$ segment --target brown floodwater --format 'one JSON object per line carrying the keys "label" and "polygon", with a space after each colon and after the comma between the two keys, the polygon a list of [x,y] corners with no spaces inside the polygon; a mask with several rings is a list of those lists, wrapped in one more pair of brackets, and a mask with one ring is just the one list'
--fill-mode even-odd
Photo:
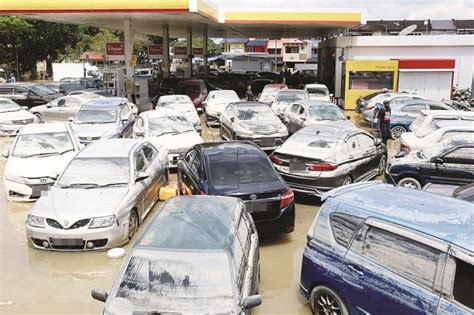
{"label": "brown floodwater", "polygon": [[[108,259],[105,252],[51,252],[28,248],[25,233],[25,222],[28,210],[34,203],[18,203],[6,201],[3,183],[0,179],[0,314],[100,314],[103,304],[90,298],[90,292],[92,288],[110,289],[121,266],[123,259],[114,260]],[[311,314],[310,307],[298,292],[302,254],[306,241],[306,233],[320,205],[319,198],[301,196],[297,194],[295,233],[260,240],[261,274],[260,292],[264,303],[255,310],[254,314]],[[2,138],[0,142],[0,151],[10,148],[13,138]],[[205,127],[203,133],[205,140],[212,140],[210,129]],[[158,203],[154,208],[141,228],[145,226],[160,206]],[[2,176],[6,160],[0,157],[0,172]],[[391,143],[390,150],[393,155],[396,143]],[[128,253],[133,241],[124,247]],[[213,129],[216,141],[217,139],[217,129]],[[176,180],[175,174],[170,179]]]}

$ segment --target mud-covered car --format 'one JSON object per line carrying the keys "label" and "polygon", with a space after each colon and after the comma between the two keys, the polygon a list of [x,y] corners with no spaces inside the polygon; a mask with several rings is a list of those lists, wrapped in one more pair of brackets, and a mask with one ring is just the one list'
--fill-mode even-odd
{"label": "mud-covered car", "polygon": [[271,105],[271,109],[282,119],[287,107],[297,101],[308,100],[308,95],[305,91],[301,90],[291,89],[286,89],[279,91]]}
{"label": "mud-covered car", "polygon": [[258,237],[254,224],[242,201],[236,198],[211,196],[188,196],[172,198],[165,203],[131,250],[120,271],[110,293],[96,289],[92,290],[92,298],[105,302],[104,314],[110,315],[157,314],[250,314],[252,309],[262,303],[261,297],[257,295],[259,276],[259,260]]}
{"label": "mud-covered car", "polygon": [[132,237],[158,199],[160,188],[167,183],[168,175],[166,167],[166,157],[149,142],[132,139],[109,139],[95,142],[81,151],[69,164],[48,193],[39,198],[28,214],[26,224],[27,239],[29,246],[38,249],[76,251],[111,248],[128,242]]}
{"label": "mud-covered car", "polygon": [[37,122],[37,120],[34,115],[33,115],[13,101],[7,98],[0,98],[0,136],[14,136],[23,129],[25,125]]}

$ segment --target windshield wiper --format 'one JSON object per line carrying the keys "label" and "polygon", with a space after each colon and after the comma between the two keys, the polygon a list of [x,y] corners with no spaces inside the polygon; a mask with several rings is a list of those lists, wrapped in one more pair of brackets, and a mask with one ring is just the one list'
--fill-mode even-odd
{"label": "windshield wiper", "polygon": [[70,148],[72,149],[68,149],[58,153],[60,155],[64,154],[68,152],[74,151],[74,148]]}
{"label": "windshield wiper", "polygon": [[27,155],[21,156],[22,158],[26,158],[38,156],[41,156],[56,155],[60,153],[56,152],[44,152],[42,153],[38,153]]}
{"label": "windshield wiper", "polygon": [[101,188],[107,187],[116,186],[128,185],[128,183],[124,182],[118,182],[116,183],[111,183],[100,185],[97,186]]}
{"label": "windshield wiper", "polygon": [[65,188],[80,187],[87,186],[84,188],[92,188],[99,187],[99,185],[95,183],[75,183],[71,184],[62,186],[60,185],[61,188]]}

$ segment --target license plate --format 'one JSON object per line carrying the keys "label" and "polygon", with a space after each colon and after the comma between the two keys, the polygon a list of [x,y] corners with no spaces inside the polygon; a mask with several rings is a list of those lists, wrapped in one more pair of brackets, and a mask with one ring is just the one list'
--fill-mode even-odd
{"label": "license plate", "polygon": [[274,146],[274,138],[262,138],[261,141],[261,146],[263,147]]}
{"label": "license plate", "polygon": [[50,241],[51,244],[55,246],[80,246],[83,244],[83,240],[81,239],[59,239],[51,238]]}
{"label": "license plate", "polygon": [[305,162],[297,161],[290,161],[289,166],[290,173],[291,172],[301,172],[306,170],[306,164]]}
{"label": "license plate", "polygon": [[265,203],[246,203],[246,208],[248,212],[253,213],[259,212],[263,212],[267,211],[267,204]]}
{"label": "license plate", "polygon": [[34,198],[39,197],[41,196],[41,192],[49,190],[50,185],[35,185],[33,186],[32,187],[32,197]]}

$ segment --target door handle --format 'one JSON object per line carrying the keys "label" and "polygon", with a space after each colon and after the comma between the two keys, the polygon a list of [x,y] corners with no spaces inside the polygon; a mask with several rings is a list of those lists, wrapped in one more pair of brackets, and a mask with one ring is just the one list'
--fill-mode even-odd
{"label": "door handle", "polygon": [[350,272],[358,274],[359,276],[363,276],[365,274],[359,269],[360,268],[353,265],[348,265],[347,267]]}

